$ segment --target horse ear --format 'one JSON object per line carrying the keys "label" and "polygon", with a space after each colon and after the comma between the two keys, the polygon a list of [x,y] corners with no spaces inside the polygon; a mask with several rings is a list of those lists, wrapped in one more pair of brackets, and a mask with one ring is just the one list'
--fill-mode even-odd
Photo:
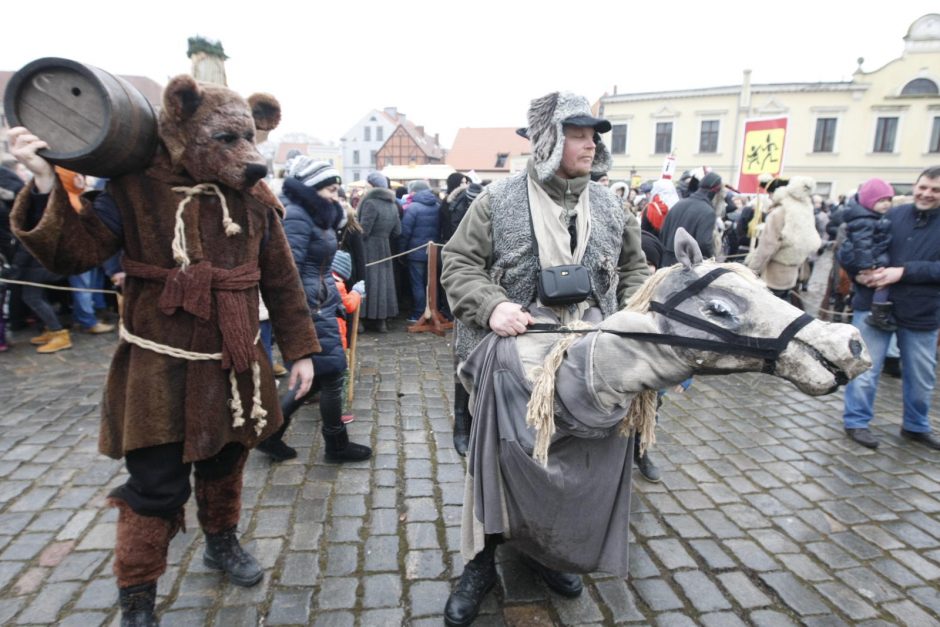
{"label": "horse ear", "polygon": [[703,257],[699,246],[697,242],[683,227],[679,227],[674,238],[674,252],[677,259],[687,269],[702,263]]}

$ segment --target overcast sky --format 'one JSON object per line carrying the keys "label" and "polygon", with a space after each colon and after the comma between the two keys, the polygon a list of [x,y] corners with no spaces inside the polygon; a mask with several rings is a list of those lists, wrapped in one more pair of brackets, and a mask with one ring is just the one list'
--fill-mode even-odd
{"label": "overcast sky", "polygon": [[112,73],[146,75],[165,85],[170,76],[190,71],[186,38],[196,34],[221,41],[229,58],[226,65],[230,87],[246,95],[256,91],[270,91],[282,101],[283,121],[274,138],[286,132],[305,132],[325,140],[336,140],[370,109],[395,106],[449,147],[459,127],[522,126],[529,100],[554,90],[577,91],[593,101],[617,84],[619,93],[739,84],[744,68],[752,69],[754,83],[849,80],[860,56],[868,72],[901,55],[904,35],[915,18],[940,10],[937,0],[898,0],[868,4],[796,0],[772,7],[753,2],[669,2],[468,0],[463,2],[350,0],[235,2],[161,0],[157,2],[46,0],[9,6],[0,43],[0,69],[15,70],[39,56],[62,56],[97,66]]}

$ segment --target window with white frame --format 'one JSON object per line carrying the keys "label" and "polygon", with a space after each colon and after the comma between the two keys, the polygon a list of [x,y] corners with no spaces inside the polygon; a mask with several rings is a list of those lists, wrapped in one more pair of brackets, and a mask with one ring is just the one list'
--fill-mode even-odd
{"label": "window with white frame", "polygon": [[935,116],[933,120],[930,138],[930,142],[928,148],[928,153],[940,153],[940,116]]}
{"label": "window with white frame", "polygon": [[895,144],[899,118],[897,117],[879,117],[877,119],[873,149],[874,153],[893,153],[895,148]]}
{"label": "window with white frame", "polygon": [[719,120],[701,120],[699,153],[717,153],[718,149],[719,124]]}
{"label": "window with white frame", "polygon": [[358,150],[354,150],[352,158],[353,158],[353,164],[355,165],[359,165],[360,161],[360,154]]}
{"label": "window with white frame", "polygon": [[671,152],[672,146],[673,122],[656,122],[654,153],[658,154],[667,154]]}
{"label": "window with white frame", "polygon": [[611,131],[611,154],[626,154],[628,124],[613,124]]}
{"label": "window with white frame", "polygon": [[384,135],[384,128],[380,126],[376,126],[376,140],[379,141],[383,141]]}
{"label": "window with white frame", "polygon": [[816,119],[816,126],[813,147],[813,153],[830,153],[834,152],[834,142],[837,123],[837,118],[833,117],[821,117]]}

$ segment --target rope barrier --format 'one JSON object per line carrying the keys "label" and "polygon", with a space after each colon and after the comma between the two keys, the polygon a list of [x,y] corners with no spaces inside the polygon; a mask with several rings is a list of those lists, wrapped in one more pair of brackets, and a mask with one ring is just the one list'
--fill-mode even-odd
{"label": "rope barrier", "polygon": [[24,281],[4,278],[0,278],[0,283],[4,283],[28,286],[39,287],[49,289],[64,291],[83,292],[110,294],[119,295],[119,291],[115,290],[91,288],[77,288],[66,286],[53,285]]}
{"label": "rope barrier", "polygon": [[416,247],[409,250],[398,253],[394,255],[365,264],[366,267],[370,267],[376,265],[404,256],[429,246],[442,247],[445,245],[434,242],[429,242],[427,243]]}

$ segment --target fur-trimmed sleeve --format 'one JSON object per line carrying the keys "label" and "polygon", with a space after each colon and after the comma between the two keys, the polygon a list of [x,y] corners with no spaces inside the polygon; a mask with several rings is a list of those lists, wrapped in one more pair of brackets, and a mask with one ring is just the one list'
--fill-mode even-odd
{"label": "fur-trimmed sleeve", "polygon": [[26,185],[17,196],[10,218],[13,233],[41,264],[53,272],[64,275],[78,274],[100,265],[120,250],[122,244],[120,236],[106,226],[98,216],[90,198],[82,196],[82,211],[72,209],[67,193],[57,179],[40,218],[34,226],[29,224],[29,212],[36,199],[33,193],[33,185]]}
{"label": "fur-trimmed sleeve", "polygon": [[269,214],[267,240],[261,252],[259,263],[261,272],[260,289],[269,313],[277,343],[285,360],[292,361],[320,352],[321,348],[318,340],[299,275],[286,236],[279,218],[272,208]]}

